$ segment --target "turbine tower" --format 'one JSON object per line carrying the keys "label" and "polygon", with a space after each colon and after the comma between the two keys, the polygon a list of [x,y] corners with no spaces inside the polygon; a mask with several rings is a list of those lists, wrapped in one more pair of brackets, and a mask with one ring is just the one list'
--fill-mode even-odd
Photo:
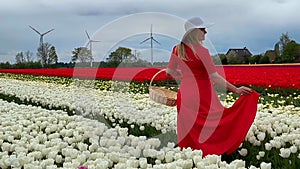
{"label": "turbine tower", "polygon": [[87,31],[85,31],[86,34],[88,38],[88,43],[86,44],[86,48],[89,44],[91,54],[92,56],[91,61],[90,65],[91,63],[91,68],[92,66],[93,59],[92,48],[92,43],[97,42],[101,42],[97,40],[92,40],[89,35]]}
{"label": "turbine tower", "polygon": [[40,46],[44,45],[43,44],[43,36],[54,30],[55,29],[52,29],[44,33],[41,33],[31,26],[29,25],[30,28],[38,34],[40,35]]}
{"label": "turbine tower", "polygon": [[149,40],[150,40],[151,48],[151,64],[153,67],[153,41],[159,44],[160,44],[158,41],[153,38],[152,27],[152,23],[151,25],[150,32],[150,36],[151,37],[147,38],[141,42],[139,43],[141,44]]}

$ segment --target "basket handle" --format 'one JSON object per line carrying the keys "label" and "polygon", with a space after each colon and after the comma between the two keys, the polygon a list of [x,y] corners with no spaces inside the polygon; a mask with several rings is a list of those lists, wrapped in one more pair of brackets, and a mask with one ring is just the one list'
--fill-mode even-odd
{"label": "basket handle", "polygon": [[159,74],[164,71],[166,71],[166,68],[165,68],[163,69],[162,69],[155,74],[153,76],[150,82],[149,87],[152,86],[152,83],[155,77]]}

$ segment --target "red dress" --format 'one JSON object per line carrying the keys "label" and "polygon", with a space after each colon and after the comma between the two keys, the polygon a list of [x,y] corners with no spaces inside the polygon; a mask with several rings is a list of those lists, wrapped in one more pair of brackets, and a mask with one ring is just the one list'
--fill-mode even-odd
{"label": "red dress", "polygon": [[209,54],[208,50],[200,45],[193,45],[197,54],[195,56],[190,48],[186,46],[186,50],[189,60],[185,61],[181,60],[177,55],[176,47],[174,47],[168,67],[170,69],[177,69],[181,70],[182,76],[180,87],[177,96],[177,132],[178,146],[182,148],[190,147],[193,149],[201,149],[203,152],[203,156],[210,154],[215,154],[220,155],[225,153],[229,154],[235,151],[245,139],[247,133],[253,122],[256,115],[258,99],[260,95],[254,91],[248,95],[241,95],[231,107],[227,108],[222,105],[213,87],[209,77],[209,74],[216,72],[216,69]]}

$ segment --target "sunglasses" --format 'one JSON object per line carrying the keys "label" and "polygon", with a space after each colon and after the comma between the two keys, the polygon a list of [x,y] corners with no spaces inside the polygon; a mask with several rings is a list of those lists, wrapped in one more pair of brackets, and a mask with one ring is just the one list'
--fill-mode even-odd
{"label": "sunglasses", "polygon": [[207,33],[206,28],[197,28],[200,30],[205,33]]}

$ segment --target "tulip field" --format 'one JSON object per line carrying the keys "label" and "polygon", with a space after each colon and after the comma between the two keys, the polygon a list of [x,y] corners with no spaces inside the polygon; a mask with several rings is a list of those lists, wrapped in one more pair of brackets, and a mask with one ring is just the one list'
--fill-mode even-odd
{"label": "tulip field", "polygon": [[[195,168],[204,169],[233,168],[268,169],[279,168],[294,169],[300,166],[300,65],[260,66],[231,66],[217,67],[218,71],[224,70],[224,77],[236,86],[245,85],[261,93],[256,118],[244,141],[235,153],[224,156],[210,155],[203,157],[201,150],[183,149],[177,148],[176,131],[176,107],[169,107],[150,100],[148,92],[149,82],[153,75],[162,68],[81,68],[41,69],[0,69],[0,169],[54,169],[58,168],[73,169],[125,169],[129,168],[188,169]],[[223,104],[228,107],[232,105],[238,96],[229,92],[225,94],[219,94]],[[181,81],[179,77],[172,78],[161,74],[155,80],[155,85],[163,85],[172,82]],[[168,88],[176,91],[176,86]]]}

